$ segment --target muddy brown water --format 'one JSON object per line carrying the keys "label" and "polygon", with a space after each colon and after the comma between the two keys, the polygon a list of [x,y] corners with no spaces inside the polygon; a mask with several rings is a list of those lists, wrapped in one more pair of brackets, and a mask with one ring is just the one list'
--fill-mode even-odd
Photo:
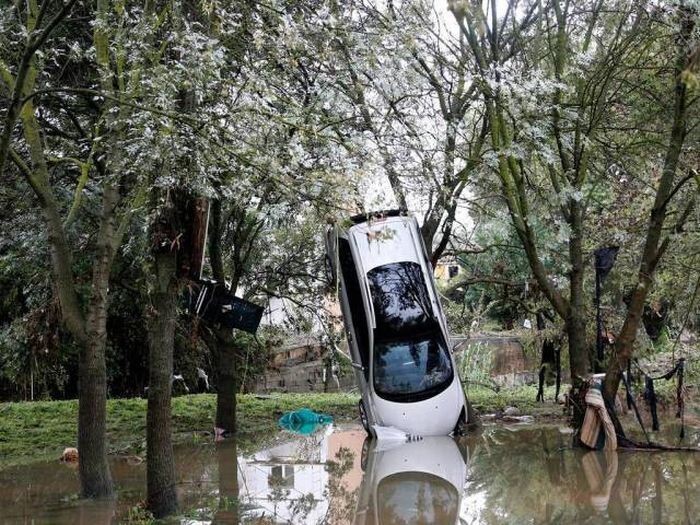
{"label": "muddy brown water", "polygon": [[[327,428],[305,438],[280,433],[274,445],[251,454],[239,454],[234,440],[176,447],[179,500],[183,515],[174,522],[185,524],[222,523],[310,523],[405,524],[597,523],[653,524],[700,523],[700,453],[590,452],[570,448],[571,437],[566,427],[554,425],[496,425],[488,425],[480,433],[463,438],[427,438],[419,442],[383,444],[367,441],[360,427]],[[77,469],[57,462],[42,462],[0,470],[0,524],[87,524],[126,523],[138,517],[133,508],[145,497],[145,466],[127,458],[112,458],[112,470],[120,494],[115,502],[92,502],[78,499]],[[688,429],[685,445],[700,445],[700,429]],[[678,428],[665,424],[667,441],[673,439]]]}

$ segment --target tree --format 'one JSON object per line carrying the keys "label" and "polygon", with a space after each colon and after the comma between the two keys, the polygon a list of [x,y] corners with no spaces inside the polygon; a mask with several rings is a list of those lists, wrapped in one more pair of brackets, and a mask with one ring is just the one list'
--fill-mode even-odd
{"label": "tree", "polygon": [[[648,53],[656,23],[651,6],[623,3],[612,5],[597,0],[583,5],[556,1],[546,7],[534,1],[518,8],[512,2],[500,15],[495,1],[485,11],[481,5],[469,7],[457,2],[452,7],[462,34],[476,57],[476,72],[486,111],[493,154],[487,156],[500,184],[500,193],[539,287],[558,315],[565,321],[569,345],[570,368],[575,388],[581,386],[591,367],[590,348],[586,339],[587,312],[584,291],[586,251],[592,249],[595,218],[590,209],[600,197],[611,158],[621,163],[621,156],[606,139],[625,119],[625,106],[641,93],[642,88],[629,80],[632,75],[651,60]],[[550,225],[560,229],[559,238],[566,239],[567,256],[554,273],[546,267],[547,247],[538,239],[537,230],[544,214],[551,218]],[[557,282],[558,275],[565,274],[568,281],[568,295]],[[638,120],[631,126],[642,127]]]}
{"label": "tree", "polygon": [[[50,2],[44,2],[39,9],[34,2],[28,4],[25,27],[29,36],[23,47],[21,58],[14,74],[3,62],[0,67],[5,87],[11,94],[0,146],[0,166],[4,166],[7,154],[33,191],[38,203],[37,214],[43,217],[49,245],[56,292],[60,303],[63,322],[80,346],[80,394],[78,432],[78,444],[81,456],[80,473],[82,492],[86,497],[107,497],[114,493],[106,455],[106,376],[104,354],[106,339],[106,315],[110,269],[122,236],[129,213],[120,213],[119,206],[121,199],[118,182],[110,178],[106,165],[91,153],[88,161],[80,162],[82,180],[86,179],[92,163],[103,181],[102,205],[99,217],[89,298],[85,309],[81,305],[73,268],[73,251],[67,231],[80,204],[83,182],[78,184],[72,207],[65,221],[61,217],[61,206],[51,182],[49,163],[49,150],[45,146],[35,104],[40,76],[44,65],[36,54],[53,32],[77,4],[72,1],[60,6],[43,30],[38,30],[48,13]],[[98,58],[107,57],[102,32],[99,28],[95,32],[95,47]],[[23,132],[23,142],[13,134],[18,116]],[[92,120],[89,139],[94,140],[98,124]],[[18,7],[14,15],[18,21],[23,12]],[[85,133],[79,122],[73,122],[80,132]],[[26,150],[29,160],[24,159],[20,147]],[[109,112],[106,104],[100,111]]]}
{"label": "tree", "polygon": [[[622,375],[634,351],[634,346],[646,299],[653,285],[655,273],[674,237],[683,232],[685,224],[695,207],[697,196],[700,191],[700,179],[697,172],[689,166],[687,174],[678,179],[679,168],[682,164],[684,145],[689,133],[688,124],[690,109],[698,101],[691,98],[688,85],[694,66],[693,57],[698,55],[698,40],[694,32],[700,14],[698,10],[681,4],[673,15],[677,24],[676,49],[677,53],[672,75],[673,89],[673,110],[669,135],[660,176],[656,187],[634,289],[623,324],[615,345],[615,352],[605,377],[604,392],[609,406],[614,407],[614,400]],[[697,184],[696,191],[683,192],[683,185],[693,181]],[[674,197],[681,202],[673,214],[671,207]]]}
{"label": "tree", "polygon": [[175,488],[175,468],[172,444],[171,401],[174,337],[177,318],[177,305],[180,288],[178,280],[178,252],[174,247],[178,230],[172,227],[176,224],[172,217],[177,211],[176,205],[170,200],[164,204],[161,212],[154,226],[153,239],[153,273],[155,277],[151,297],[148,341],[149,345],[149,374],[147,424],[147,508],[158,518],[174,513],[177,508],[177,496]]}
{"label": "tree", "polygon": [[[105,364],[106,326],[111,266],[134,211],[142,212],[147,190],[166,187],[170,176],[167,170],[176,167],[171,150],[184,145],[181,153],[193,157],[198,170],[204,166],[196,161],[207,155],[207,166],[213,166],[222,159],[208,147],[193,148],[193,142],[210,132],[205,145],[212,145],[222,134],[211,132],[209,114],[203,113],[200,120],[176,110],[181,88],[199,80],[210,86],[220,65],[216,49],[206,37],[196,32],[176,31],[170,6],[157,13],[152,2],[143,11],[139,5],[128,3],[114,6],[106,0],[98,1],[94,10],[72,1],[61,5],[43,31],[37,29],[50,13],[52,2],[44,2],[40,9],[31,1],[25,11],[17,5],[4,12],[17,36],[3,50],[2,72],[3,88],[10,102],[4,123],[0,152],[4,163],[6,152],[37,198],[36,218],[43,217],[50,251],[55,290],[59,300],[63,322],[80,348],[80,399],[78,439],[82,493],[86,496],[111,496],[113,489],[107,461],[105,431],[107,386]],[[87,300],[83,300],[74,258],[86,249],[90,250],[92,273]],[[195,171],[187,174],[188,183],[195,188],[206,188],[208,178]],[[79,29],[59,24],[74,7],[82,15],[68,21]],[[94,192],[103,200],[96,214],[93,201],[86,198]],[[17,118],[23,132],[21,137],[15,131]],[[178,141],[177,125],[187,140]],[[17,67],[4,65],[9,59],[17,60]],[[77,184],[65,179],[78,173]],[[47,41],[43,55],[36,51]],[[76,72],[75,76],[62,75],[65,70]],[[166,46],[153,45],[161,37]],[[90,22],[94,22],[94,30],[90,36]],[[179,44],[176,54],[170,49]]]}
{"label": "tree", "polygon": [[[209,257],[213,278],[231,293],[242,290],[245,298],[265,300],[272,296],[288,298],[298,303],[319,305],[318,292],[321,287],[323,222],[318,218],[334,213],[344,205],[342,192],[349,185],[340,174],[345,172],[333,127],[328,125],[328,116],[319,110],[327,98],[326,78],[319,72],[317,59],[309,55],[310,42],[317,37],[323,42],[326,37],[317,35],[317,22],[325,16],[323,6],[301,3],[294,6],[279,5],[277,10],[257,5],[242,4],[239,12],[217,13],[222,33],[228,26],[235,37],[221,40],[226,50],[227,95],[224,99],[230,115],[225,125],[234,137],[245,137],[244,141],[234,144],[238,149],[214,183],[209,234]],[[217,370],[217,407],[215,425],[227,433],[236,429],[236,393],[241,385],[241,342],[232,329],[212,321],[201,325],[202,334],[213,355]]]}
{"label": "tree", "polygon": [[336,129],[346,145],[350,158],[362,163],[373,174],[367,178],[375,183],[384,174],[400,208],[412,208],[422,214],[421,234],[434,266],[450,244],[453,232],[458,224],[457,211],[472,175],[479,167],[487,133],[482,109],[478,103],[478,90],[470,74],[471,52],[463,42],[455,38],[435,15],[433,2],[410,2],[401,8],[374,2],[368,2],[346,7],[331,3],[331,16],[323,22],[325,29],[332,34],[330,57],[319,65],[324,74],[336,80],[331,87],[337,94],[332,112],[340,112]]}
{"label": "tree", "polygon": [[[290,301],[304,311],[320,317],[325,289],[323,242],[320,236],[324,226],[318,219],[326,197],[332,195],[330,187],[325,197],[310,202],[304,197],[282,196],[273,183],[262,195],[256,192],[249,197],[258,203],[254,206],[241,195],[224,205],[218,200],[213,203],[209,234],[209,251],[214,280],[225,285],[231,293],[237,290],[247,299],[267,302],[272,297]],[[215,425],[227,432],[234,432],[236,428],[236,394],[241,389],[243,377],[243,350],[241,338],[230,328],[206,321],[200,325],[200,330],[213,355],[217,373],[217,405]]]}

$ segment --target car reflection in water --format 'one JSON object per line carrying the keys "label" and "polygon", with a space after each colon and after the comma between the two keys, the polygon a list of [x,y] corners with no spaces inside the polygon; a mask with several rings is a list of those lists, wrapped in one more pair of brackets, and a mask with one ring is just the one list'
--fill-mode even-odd
{"label": "car reflection in water", "polygon": [[358,525],[403,524],[459,524],[460,505],[466,474],[466,461],[457,444],[450,436],[435,436],[412,442],[387,444],[373,440],[366,440],[363,452],[362,464],[365,470],[360,490],[354,523]]}

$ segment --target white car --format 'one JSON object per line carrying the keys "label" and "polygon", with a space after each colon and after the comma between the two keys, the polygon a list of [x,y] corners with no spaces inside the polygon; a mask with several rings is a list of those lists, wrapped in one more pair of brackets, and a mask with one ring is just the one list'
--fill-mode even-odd
{"label": "white car", "polygon": [[450,339],[427,255],[416,220],[404,212],[392,211],[353,217],[346,226],[338,225],[331,227],[327,234],[327,248],[333,277],[340,280],[342,313],[357,382],[361,393],[360,414],[363,425],[370,435],[375,425],[397,428],[409,434],[421,436],[448,435],[467,422],[466,398],[456,368],[454,357],[448,343]]}
{"label": "white car", "polygon": [[380,441],[374,440],[369,444],[367,451],[363,450],[362,464],[365,469],[359,494],[354,521],[354,525],[364,525],[388,523],[417,523],[460,524],[460,512],[467,470],[464,454],[452,438],[445,436],[434,436],[384,449]]}

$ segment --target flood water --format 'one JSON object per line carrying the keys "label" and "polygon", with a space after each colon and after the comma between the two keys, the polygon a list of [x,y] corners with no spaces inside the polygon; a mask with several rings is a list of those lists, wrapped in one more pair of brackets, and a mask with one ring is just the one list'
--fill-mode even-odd
{"label": "flood water", "polygon": [[[281,433],[275,445],[251,454],[239,454],[234,440],[177,447],[176,452],[179,500],[185,516],[177,521],[184,524],[221,523],[437,524],[606,523],[652,524],[700,523],[700,453],[590,452],[570,448],[571,437],[565,427],[534,425],[510,426],[489,424],[480,433],[456,440],[444,436],[389,447],[368,441],[360,427],[328,427],[307,438]],[[79,490],[76,468],[56,462],[44,462],[0,470],[0,524],[83,524],[124,523],[137,518],[133,507],[145,497],[145,465],[130,458],[113,458],[112,469],[120,493],[116,503],[87,502],[76,498]],[[689,429],[685,444],[699,445],[699,429]]]}

